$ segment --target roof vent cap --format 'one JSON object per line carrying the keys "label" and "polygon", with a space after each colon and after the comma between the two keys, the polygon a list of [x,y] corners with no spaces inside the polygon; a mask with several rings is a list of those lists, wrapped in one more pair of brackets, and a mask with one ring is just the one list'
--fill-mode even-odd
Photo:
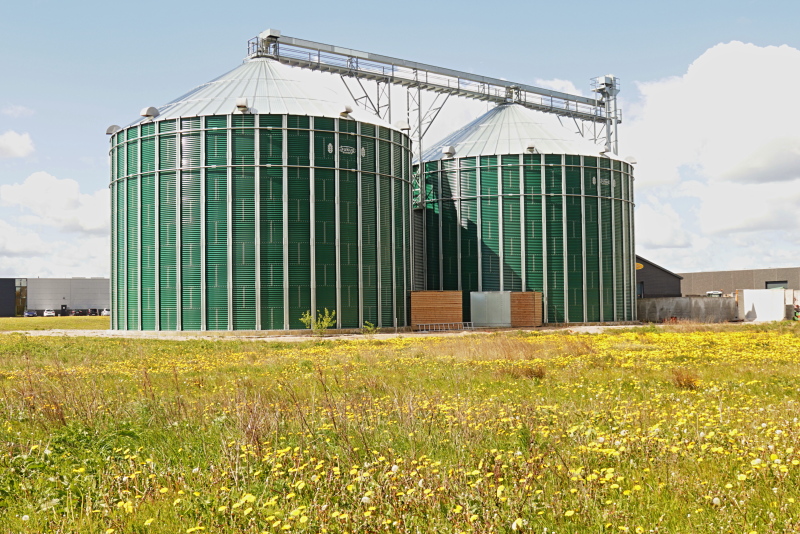
{"label": "roof vent cap", "polygon": [[140,115],[151,119],[157,117],[160,113],[158,109],[157,108],[150,106],[152,107],[146,107],[141,110]]}
{"label": "roof vent cap", "polygon": [[402,120],[394,123],[395,128],[396,128],[402,131],[406,131],[410,130],[410,126],[408,122],[406,121],[402,121]]}
{"label": "roof vent cap", "polygon": [[639,162],[632,156],[627,156],[625,159],[625,161],[632,165],[635,165]]}
{"label": "roof vent cap", "polygon": [[447,157],[452,157],[455,155],[456,151],[455,147],[451,145],[449,146],[444,146],[442,149],[442,154]]}
{"label": "roof vent cap", "polygon": [[344,105],[340,112],[340,116],[344,118],[348,118],[349,114],[353,112],[353,108],[349,105]]}
{"label": "roof vent cap", "polygon": [[108,127],[106,131],[106,135],[112,135],[121,130],[121,127],[117,125],[112,125]]}
{"label": "roof vent cap", "polygon": [[240,97],[236,99],[236,107],[238,111],[242,113],[246,113],[249,111],[248,100],[246,97]]}

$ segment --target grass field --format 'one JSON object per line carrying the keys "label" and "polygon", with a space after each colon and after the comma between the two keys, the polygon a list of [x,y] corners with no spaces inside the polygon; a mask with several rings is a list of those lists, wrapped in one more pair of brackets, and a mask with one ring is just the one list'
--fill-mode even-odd
{"label": "grass field", "polygon": [[363,532],[734,532],[791,532],[800,530],[800,329],[786,325],[761,329],[645,328],[605,334],[503,334],[452,338],[339,341],[312,340],[299,344],[229,341],[184,341],[30,337],[18,334],[0,335],[0,532],[158,533]]}
{"label": "grass field", "polygon": [[6,317],[0,318],[0,332],[5,331],[44,330],[60,329],[73,330],[105,330],[109,329],[110,323],[110,318],[106,316],[72,316],[62,317]]}

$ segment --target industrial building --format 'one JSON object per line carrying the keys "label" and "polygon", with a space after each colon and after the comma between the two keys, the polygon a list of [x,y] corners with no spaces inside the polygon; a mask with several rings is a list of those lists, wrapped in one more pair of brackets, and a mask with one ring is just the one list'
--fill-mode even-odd
{"label": "industrial building", "polygon": [[[114,330],[273,330],[303,328],[300,318],[305,311],[335,309],[338,328],[357,328],[368,322],[380,327],[407,327],[411,290],[463,290],[466,315],[471,291],[541,292],[546,323],[624,321],[635,319],[632,163],[617,157],[617,79],[608,75],[596,81],[597,98],[587,98],[287,37],[271,29],[252,41],[244,64],[161,107],[144,107],[139,119],[125,127],[110,126],[112,222],[111,303]],[[474,98],[499,104],[483,116],[423,152],[424,134],[442,106],[439,95]],[[348,92],[333,90],[299,75],[297,66],[341,75]],[[406,88],[406,121],[392,123],[389,84]],[[584,135],[542,124],[541,111],[584,125]],[[438,95],[423,109],[422,91]],[[367,94],[365,82],[376,84],[378,94]],[[346,83],[354,78],[363,92]]]}
{"label": "industrial building", "polygon": [[684,296],[703,295],[710,291],[717,291],[727,295],[733,295],[736,290],[757,289],[787,289],[800,290],[800,267],[783,268],[739,270],[680,273],[681,279],[681,291]]}
{"label": "industrial building", "polygon": [[674,273],[665,268],[637,255],[636,260],[637,265],[636,278],[637,298],[644,298],[681,297],[681,289],[682,276]]}
{"label": "industrial building", "polygon": [[73,310],[101,310],[110,308],[110,280],[106,278],[0,278],[0,317],[22,316],[25,311],[33,311],[42,316],[43,310],[52,309],[58,314],[64,315]]}
{"label": "industrial building", "polygon": [[517,104],[501,104],[432,147],[424,155],[425,272],[427,289],[474,291],[535,291],[543,293],[545,323],[628,321],[634,319],[633,185],[632,166],[616,157],[601,157],[600,147],[561,128],[557,130],[542,123],[541,114]]}

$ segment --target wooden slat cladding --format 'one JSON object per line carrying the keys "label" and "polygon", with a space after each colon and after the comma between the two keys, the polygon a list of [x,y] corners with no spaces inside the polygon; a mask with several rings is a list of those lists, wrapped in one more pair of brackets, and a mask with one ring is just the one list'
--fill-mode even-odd
{"label": "wooden slat cladding", "polygon": [[543,325],[542,306],[542,293],[538,292],[513,292],[511,295],[511,327],[534,327]]}
{"label": "wooden slat cladding", "polygon": [[462,315],[462,291],[412,291],[411,296],[411,321],[413,329],[422,324],[445,323],[459,323],[463,320]]}

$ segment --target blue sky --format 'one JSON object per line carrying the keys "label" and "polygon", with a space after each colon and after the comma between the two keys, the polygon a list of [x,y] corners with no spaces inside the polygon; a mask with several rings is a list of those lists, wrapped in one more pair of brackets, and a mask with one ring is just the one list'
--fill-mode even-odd
{"label": "blue sky", "polygon": [[[107,125],[132,122],[142,107],[162,104],[237,66],[246,54],[246,41],[270,26],[288,35],[528,83],[589,92],[589,78],[612,72],[622,80],[623,127],[620,133],[621,154],[637,157],[637,233],[640,253],[674,271],[800,265],[800,243],[791,231],[800,222],[791,205],[800,198],[800,138],[793,132],[798,112],[793,110],[796,72],[800,72],[799,3],[759,1],[587,2],[350,2],[180,2],[166,0],[122,3],[33,1],[3,3],[0,23],[0,276],[107,276]],[[470,102],[451,102],[438,130],[443,134],[483,109]]]}

